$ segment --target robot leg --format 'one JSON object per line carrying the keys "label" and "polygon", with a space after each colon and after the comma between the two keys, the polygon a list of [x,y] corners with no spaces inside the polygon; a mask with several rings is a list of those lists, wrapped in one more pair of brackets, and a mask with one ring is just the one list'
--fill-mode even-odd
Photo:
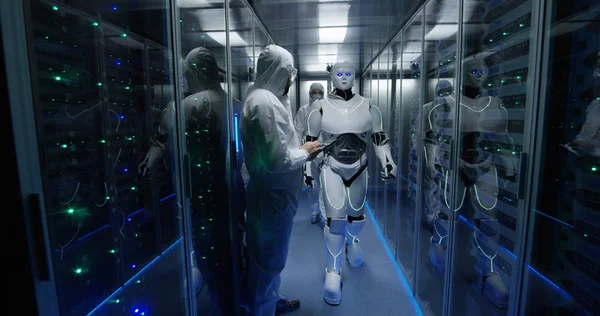
{"label": "robot leg", "polygon": [[324,287],[324,299],[328,304],[336,306],[340,304],[341,300],[341,290],[342,284],[341,269],[342,253],[345,240],[345,234],[346,218],[331,218],[328,225],[324,227],[325,242],[327,253],[326,277]]}
{"label": "robot leg", "polygon": [[361,267],[363,260],[363,254],[358,236],[362,230],[366,222],[366,218],[364,214],[364,208],[366,200],[366,193],[368,177],[368,173],[366,169],[358,176],[346,191],[348,195],[349,207],[347,208],[348,222],[346,229],[346,257],[351,267]]}
{"label": "robot leg", "polygon": [[507,308],[509,297],[509,290],[502,279],[498,272],[494,262],[498,255],[499,223],[497,218],[495,209],[497,201],[498,187],[496,167],[493,167],[477,179],[477,185],[471,188],[471,203],[474,210],[473,223],[476,228],[473,234],[473,243],[475,247],[475,256],[476,260],[474,267],[479,276],[476,286],[479,291],[495,305],[500,308]]}
{"label": "robot leg", "polygon": [[339,305],[341,301],[341,289],[342,285],[341,266],[341,254],[344,248],[346,225],[347,221],[346,216],[345,188],[342,180],[340,176],[331,170],[329,166],[324,166],[320,175],[324,201],[327,218],[327,222],[324,228],[324,237],[325,241],[327,262],[326,267],[326,273],[324,288],[324,298],[325,302],[331,305]]}

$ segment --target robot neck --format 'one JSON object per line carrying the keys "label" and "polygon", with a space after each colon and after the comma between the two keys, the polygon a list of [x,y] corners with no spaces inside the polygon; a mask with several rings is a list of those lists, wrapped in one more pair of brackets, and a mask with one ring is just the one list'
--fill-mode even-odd
{"label": "robot neck", "polygon": [[346,101],[350,100],[354,95],[352,91],[352,89],[343,90],[337,89],[335,89],[335,95],[336,95],[342,98]]}
{"label": "robot neck", "polygon": [[463,95],[472,99],[474,99],[481,95],[481,92],[479,87],[476,87],[468,85],[463,85],[462,93]]}

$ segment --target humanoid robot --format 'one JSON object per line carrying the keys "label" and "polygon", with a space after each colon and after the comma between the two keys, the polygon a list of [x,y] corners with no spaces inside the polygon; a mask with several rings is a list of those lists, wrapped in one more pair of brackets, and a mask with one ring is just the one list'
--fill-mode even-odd
{"label": "humanoid robot", "polygon": [[[341,301],[341,254],[346,243],[346,257],[351,267],[362,266],[363,256],[358,237],[366,221],[364,210],[366,198],[368,176],[367,149],[369,138],[372,139],[375,153],[383,168],[382,175],[385,182],[396,177],[397,168],[392,158],[389,141],[383,129],[383,120],[381,112],[372,101],[352,92],[356,73],[353,65],[348,62],[338,62],[333,67],[331,73],[333,85],[336,89],[324,99],[312,103],[308,118],[307,141],[314,141],[321,135],[324,157],[320,177],[324,198],[327,220],[324,229],[324,235],[327,254],[326,275],[324,289],[324,300],[331,305],[339,305]],[[310,165],[305,170],[310,171]]]}
{"label": "humanoid robot", "polygon": [[[430,230],[433,226],[433,222],[436,216],[440,211],[442,206],[440,196],[441,188],[439,184],[443,178],[443,172],[444,166],[447,170],[449,159],[443,159],[442,155],[440,151],[448,146],[443,139],[438,139],[438,135],[433,131],[429,125],[428,114],[433,108],[444,102],[444,98],[449,96],[453,92],[453,88],[450,82],[446,80],[441,80],[436,84],[435,91],[435,97],[433,102],[428,103],[423,106],[423,128],[426,132],[424,142],[424,159],[425,167],[423,191],[424,213],[422,223]],[[451,133],[447,126],[444,133]]]}
{"label": "humanoid robot", "polygon": [[[224,176],[226,169],[228,136],[226,132],[227,108],[227,96],[220,84],[219,69],[214,55],[206,48],[201,47],[193,49],[186,57],[184,64],[184,74],[188,88],[188,96],[184,98],[182,107],[184,112],[187,149],[190,165],[190,173],[192,232],[194,255],[193,280],[195,289],[201,283],[200,272],[204,283],[208,286],[211,304],[210,315],[234,315],[236,308],[231,294],[234,284],[232,272],[234,268],[231,251],[230,222],[228,207],[229,200],[241,200],[226,198],[229,194],[227,184]],[[170,122],[175,122],[175,107],[173,102],[166,107],[161,116],[160,130],[151,142],[151,146],[145,158],[139,166],[138,171],[143,175],[151,175],[164,156],[168,146],[169,134],[174,132]],[[233,102],[234,112],[241,112],[242,102]],[[243,190],[244,184],[237,183],[235,190]],[[234,205],[234,209],[244,209],[243,205]],[[236,173],[235,178],[241,183],[241,175]],[[245,196],[243,191],[236,196]],[[239,242],[234,233],[235,242]]]}
{"label": "humanoid robot", "polygon": [[[495,305],[501,308],[507,308],[509,296],[509,290],[497,272],[494,262],[498,252],[498,232],[499,224],[495,209],[498,202],[499,183],[497,166],[505,166],[509,163],[496,153],[510,148],[490,148],[490,143],[512,143],[508,134],[508,113],[499,98],[488,95],[483,88],[488,76],[488,67],[483,59],[472,57],[463,62],[464,71],[463,78],[464,83],[460,103],[461,109],[459,122],[453,122],[457,105],[455,93],[436,98],[434,106],[425,114],[426,148],[430,157],[432,150],[438,150],[442,144],[442,140],[452,135],[452,128],[460,128],[461,145],[459,151],[458,186],[454,192],[458,192],[459,199],[455,209],[451,202],[451,181],[448,168],[442,167],[441,195],[442,209],[434,219],[429,256],[431,263],[436,270],[443,271],[445,263],[445,252],[448,236],[448,218],[453,215],[456,221],[460,212],[475,228],[471,239],[475,260],[474,267],[478,274],[477,289]],[[433,164],[428,164],[428,168],[441,168]],[[431,174],[438,171],[431,169]]]}

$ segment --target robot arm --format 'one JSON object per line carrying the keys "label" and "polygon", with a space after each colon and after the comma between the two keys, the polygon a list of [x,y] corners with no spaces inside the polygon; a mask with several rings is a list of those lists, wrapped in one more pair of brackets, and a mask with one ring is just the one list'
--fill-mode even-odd
{"label": "robot arm", "polygon": [[159,132],[150,140],[150,147],[144,159],[138,167],[138,172],[142,175],[150,174],[156,170],[159,162],[161,161],[164,156],[164,151],[166,150],[167,142],[169,136],[170,124],[170,120],[169,113],[171,113],[170,109],[174,106],[174,103],[169,103],[166,108],[162,111],[160,119]]}
{"label": "robot arm", "polygon": [[370,109],[372,124],[372,128],[373,132],[372,137],[375,153],[382,166],[383,170],[381,173],[384,181],[388,181],[391,180],[397,176],[397,167],[393,160],[391,152],[391,147],[389,143],[389,139],[383,129],[383,120],[382,115],[377,106],[371,104]]}

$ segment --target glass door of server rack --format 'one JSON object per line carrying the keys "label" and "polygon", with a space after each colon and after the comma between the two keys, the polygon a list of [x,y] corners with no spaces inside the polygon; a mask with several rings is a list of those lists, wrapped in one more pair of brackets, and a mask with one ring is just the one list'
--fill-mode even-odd
{"label": "glass door of server rack", "polygon": [[229,53],[228,44],[236,52],[252,39],[251,32],[237,32],[237,23],[227,23],[226,14],[232,16],[244,5],[230,1],[232,9],[227,13],[227,1],[177,1],[175,28],[176,57],[179,61],[178,75],[184,83],[183,88],[176,97],[180,104],[178,113],[180,148],[183,155],[183,183],[185,199],[184,209],[189,208],[190,212],[189,223],[194,276],[201,279],[203,287],[198,290],[197,310],[193,312],[201,315],[212,314],[235,315],[238,311],[238,265],[240,243],[237,219],[240,214],[233,213],[241,208],[232,201],[242,200],[235,197],[233,174],[236,155],[232,130],[232,110],[235,106],[239,112],[239,101],[233,103],[236,92],[232,87],[237,81],[231,77],[240,75],[231,72],[231,63],[240,61]]}
{"label": "glass door of server rack", "polygon": [[529,212],[528,248],[523,277],[524,281],[520,315],[600,315],[600,280],[598,276],[600,226],[600,3],[592,0],[554,0],[546,2],[544,17],[544,45],[541,55],[543,59],[540,78],[540,93],[534,178],[532,189],[532,206]]}
{"label": "glass door of server rack", "polygon": [[[175,126],[173,118],[162,115],[173,97],[174,83],[169,36],[169,21],[170,9],[167,1],[154,3],[151,17],[144,14],[145,4],[131,4],[126,7],[104,5],[99,2],[29,0],[19,1],[24,17],[25,34],[14,42],[24,41],[28,53],[32,95],[22,95],[23,99],[33,98],[33,113],[38,144],[32,144],[32,155],[39,155],[40,166],[30,166],[41,169],[42,190],[40,205],[43,221],[37,229],[49,232],[50,278],[54,284],[58,308],[49,313],[64,315],[111,315],[186,314],[185,293],[186,275],[181,210],[177,204],[177,171],[173,157],[176,144],[172,135],[165,135],[165,126]],[[41,308],[52,308],[53,302]]]}
{"label": "glass door of server rack", "polygon": [[520,284],[519,275],[523,246],[523,232],[525,220],[527,149],[531,140],[528,133],[531,127],[528,118],[534,107],[537,33],[537,1],[521,0],[488,2],[465,0],[462,9],[462,49],[459,54],[461,70],[455,95],[449,95],[449,106],[457,113],[456,147],[452,186],[454,191],[452,207],[452,243],[448,313],[452,315],[503,315],[512,314]]}

